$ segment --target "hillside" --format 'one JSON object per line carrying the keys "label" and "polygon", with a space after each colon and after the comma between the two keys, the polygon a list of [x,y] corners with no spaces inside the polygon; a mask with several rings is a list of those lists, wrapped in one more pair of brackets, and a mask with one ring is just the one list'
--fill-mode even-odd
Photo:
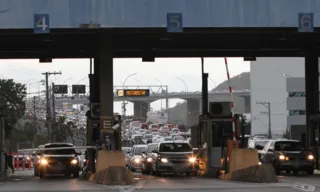
{"label": "hillside", "polygon": [[[168,113],[169,117],[169,121],[173,123],[181,122],[185,122],[186,120],[186,113],[187,107],[186,102],[181,102],[183,103],[178,103],[175,107],[171,108],[169,108]],[[230,79],[233,90],[239,90],[246,89],[250,89],[250,72],[245,72]],[[216,90],[221,91],[224,90],[228,90],[228,81],[225,81],[216,86],[218,87],[212,90]]]}

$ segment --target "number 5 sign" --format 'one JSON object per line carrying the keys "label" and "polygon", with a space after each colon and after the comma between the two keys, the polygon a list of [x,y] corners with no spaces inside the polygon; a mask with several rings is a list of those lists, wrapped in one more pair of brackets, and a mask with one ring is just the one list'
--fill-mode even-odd
{"label": "number 5 sign", "polygon": [[182,13],[167,13],[167,32],[183,32],[183,24]]}
{"label": "number 5 sign", "polygon": [[35,14],[34,17],[34,33],[50,33],[50,23],[49,14]]}

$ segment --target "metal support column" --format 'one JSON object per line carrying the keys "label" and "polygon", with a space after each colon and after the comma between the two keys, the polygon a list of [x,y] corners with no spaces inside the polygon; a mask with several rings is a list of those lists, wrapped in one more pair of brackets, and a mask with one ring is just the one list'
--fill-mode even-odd
{"label": "metal support column", "polygon": [[315,146],[315,131],[311,124],[310,120],[310,116],[317,114],[319,111],[319,75],[318,56],[313,52],[311,51],[306,54],[305,59],[305,79],[306,101],[306,114],[307,130],[306,147],[308,148],[312,146]]}

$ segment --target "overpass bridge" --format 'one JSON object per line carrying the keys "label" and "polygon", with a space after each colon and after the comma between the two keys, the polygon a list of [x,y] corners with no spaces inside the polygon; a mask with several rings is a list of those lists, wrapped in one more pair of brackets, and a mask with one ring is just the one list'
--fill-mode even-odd
{"label": "overpass bridge", "polygon": [[[165,93],[163,92],[159,93],[151,92],[150,96],[142,97],[120,97],[114,92],[114,102],[120,102],[124,100],[128,102],[132,102],[134,105],[134,116],[142,117],[142,118],[146,117],[146,113],[150,110],[150,103],[164,98],[167,102],[170,99],[182,99],[187,101],[187,112],[191,118],[187,117],[190,121],[194,121],[193,116],[198,117],[201,111],[201,92],[197,91],[198,92],[177,92]],[[246,89],[244,90],[233,90],[235,106],[236,111],[240,113],[250,113],[250,90]],[[83,95],[73,96],[66,95],[62,96],[57,96],[55,102],[57,106],[62,106],[62,104],[67,102],[74,104],[89,104],[89,95]],[[222,91],[212,91],[208,93],[209,101],[230,101],[229,90],[224,90]],[[168,108],[168,105],[165,107]]]}

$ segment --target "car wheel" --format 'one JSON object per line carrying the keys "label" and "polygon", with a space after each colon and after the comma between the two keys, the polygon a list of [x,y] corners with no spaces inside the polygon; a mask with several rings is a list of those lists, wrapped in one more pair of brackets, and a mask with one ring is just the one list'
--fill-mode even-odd
{"label": "car wheel", "polygon": [[74,174],[73,172],[73,178],[79,178],[79,172],[77,170]]}
{"label": "car wheel", "polygon": [[306,171],[308,175],[313,175],[314,173],[314,168],[312,168],[314,167],[310,168],[307,170]]}
{"label": "car wheel", "polygon": [[39,171],[37,171],[34,167],[34,176],[38,177],[39,175]]}
{"label": "car wheel", "polygon": [[40,170],[39,176],[41,179],[45,177],[45,171],[44,170]]}

